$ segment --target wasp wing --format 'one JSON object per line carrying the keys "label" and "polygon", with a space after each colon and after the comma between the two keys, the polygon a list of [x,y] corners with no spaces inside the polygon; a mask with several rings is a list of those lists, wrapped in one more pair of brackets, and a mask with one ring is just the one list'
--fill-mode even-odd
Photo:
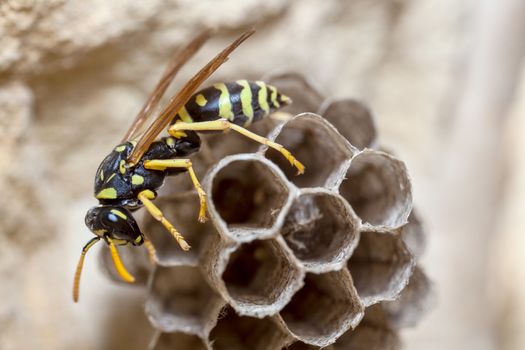
{"label": "wasp wing", "polygon": [[148,97],[132,124],[124,136],[122,142],[136,137],[141,128],[152,114],[163,96],[166,90],[178,72],[184,65],[202,46],[210,36],[210,30],[204,30],[184,47],[176,53],[166,68],[161,78],[154,89]]}
{"label": "wasp wing", "polygon": [[142,156],[147,150],[151,144],[170,122],[177,112],[185,105],[196,89],[228,59],[228,55],[238,47],[242,43],[256,31],[251,30],[244,33],[216,56],[196,74],[180,89],[176,95],[172,97],[168,103],[163,109],[159,116],[149,127],[140,138],[136,146],[128,159],[132,165],[138,163]]}

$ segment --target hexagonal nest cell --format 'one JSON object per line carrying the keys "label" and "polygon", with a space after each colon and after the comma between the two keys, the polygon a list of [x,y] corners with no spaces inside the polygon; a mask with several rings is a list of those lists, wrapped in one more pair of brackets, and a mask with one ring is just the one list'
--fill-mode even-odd
{"label": "hexagonal nest cell", "polygon": [[187,192],[176,195],[167,197],[162,197],[156,200],[156,204],[163,212],[165,216],[177,229],[185,238],[192,248],[188,251],[183,251],[170,233],[159,222],[149,215],[144,220],[143,231],[152,242],[155,247],[159,266],[177,266],[186,265],[197,266],[204,236],[214,233],[215,229],[211,223],[199,223],[197,220],[199,209],[199,199],[197,193],[193,192]]}
{"label": "hexagonal nest cell", "polygon": [[388,228],[397,228],[405,224],[412,207],[412,197],[410,181],[404,163],[390,155],[379,151],[365,150],[355,156],[352,160],[344,181],[340,185],[339,192],[350,204],[361,219],[366,224]]}
{"label": "hexagonal nest cell", "polygon": [[377,304],[366,309],[365,315],[359,326],[355,330],[346,332],[333,345],[333,350],[345,350],[349,349],[366,350],[374,349],[389,350],[396,350],[401,349],[401,343],[398,335],[390,326],[381,304]]}
{"label": "hexagonal nest cell", "polygon": [[298,259],[303,263],[307,271],[320,272],[341,268],[348,258],[357,244],[359,236],[359,220],[344,199],[330,191],[317,189],[313,190],[303,190],[300,196],[295,199],[285,219],[281,234]]}
{"label": "hexagonal nest cell", "polygon": [[342,167],[353,155],[353,151],[348,145],[345,139],[329,124],[320,116],[310,113],[305,113],[297,116],[277,128],[275,133],[280,130],[276,136],[273,135],[269,137],[283,146],[293,154],[298,160],[304,164],[306,169],[303,175],[297,176],[297,172],[283,156],[275,150],[270,148],[265,153],[266,157],[279,166],[289,180],[299,187],[308,187],[325,186],[333,176],[339,173]]}
{"label": "hexagonal nest cell", "polygon": [[401,238],[397,235],[392,233],[362,232],[359,244],[348,262],[348,267],[354,280],[354,284],[363,302],[366,306],[385,300],[392,300],[398,296],[401,291],[406,285],[412,272],[414,265],[414,260],[408,249]]}
{"label": "hexagonal nest cell", "polygon": [[375,146],[376,142],[377,133],[373,117],[368,107],[356,100],[352,99],[342,99],[325,102],[319,113],[335,127],[351,144],[359,149],[370,148]]}
{"label": "hexagonal nest cell", "polygon": [[246,314],[261,316],[274,313],[281,309],[301,285],[303,273],[292,256],[278,240],[269,240],[257,240],[240,245],[230,256],[222,277],[228,293],[230,301],[237,311]]}
{"label": "hexagonal nest cell", "polygon": [[180,331],[205,337],[213,325],[225,302],[211,289],[205,280],[199,268],[195,267],[157,267],[152,276],[146,302],[146,312],[151,322],[156,328],[165,332]]}
{"label": "hexagonal nest cell", "polygon": [[156,334],[149,347],[150,350],[170,350],[174,349],[181,350],[207,350],[209,349],[206,345],[203,339],[195,335],[192,335],[180,332],[168,333],[164,333],[160,332]]}
{"label": "hexagonal nest cell", "polygon": [[214,350],[243,350],[247,349],[262,350],[270,350],[277,349],[286,344],[288,338],[286,334],[281,330],[268,318],[261,319],[244,316],[239,316],[232,308],[226,308],[223,312],[216,326],[211,332],[209,338]]}
{"label": "hexagonal nest cell", "polygon": [[344,269],[319,275],[307,274],[303,288],[296,293],[288,305],[281,311],[279,319],[284,328],[290,331],[296,339],[311,345],[326,346],[331,344],[342,334],[349,329],[357,326],[363,315],[363,307],[352,284],[352,280],[348,271]]}
{"label": "hexagonal nest cell", "polygon": [[211,190],[207,188],[209,195],[209,211],[212,216],[214,211],[225,222],[227,233],[239,240],[245,240],[250,238],[254,230],[271,230],[279,214],[287,202],[289,194],[288,188],[277,173],[261,161],[253,159],[238,159],[229,161],[227,157],[221,162],[222,166],[214,175]]}

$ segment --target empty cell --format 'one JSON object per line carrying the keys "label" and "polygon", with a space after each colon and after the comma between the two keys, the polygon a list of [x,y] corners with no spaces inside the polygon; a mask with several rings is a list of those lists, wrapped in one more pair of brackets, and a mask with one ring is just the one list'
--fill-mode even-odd
{"label": "empty cell", "polygon": [[307,271],[318,272],[339,269],[343,266],[357,244],[359,233],[359,222],[357,217],[344,199],[338,195],[324,189],[307,189],[302,191],[300,196],[295,199],[285,219],[285,223],[281,231],[287,245],[291,248],[295,255],[304,265]]}
{"label": "empty cell", "polygon": [[294,73],[283,73],[281,74],[275,74],[265,77],[263,80],[278,88],[279,91],[292,99],[293,103],[290,105],[283,108],[283,111],[287,112],[293,115],[300,113],[309,112],[313,113],[317,112],[324,98],[316,89],[313,84],[306,80],[302,75]]}
{"label": "empty cell", "polygon": [[205,337],[214,325],[224,302],[209,286],[202,275],[200,269],[196,267],[157,267],[150,282],[146,303],[146,313],[154,327],[165,332],[171,332],[180,331]]}
{"label": "empty cell", "polygon": [[392,300],[398,296],[401,291],[406,285],[412,272],[414,265],[414,261],[413,257],[401,238],[396,233],[380,232],[362,232],[359,243],[348,263],[348,267],[354,280],[354,284],[363,302],[366,306],[385,300]]}
{"label": "empty cell", "polygon": [[270,163],[262,158],[257,158],[252,155],[239,155],[225,158],[212,170],[205,183],[205,189],[209,195],[209,213],[213,218],[223,222],[215,223],[222,227],[221,233],[225,234],[238,241],[245,241],[255,238],[257,232],[274,230],[274,226],[283,208],[289,201],[289,190],[278,170],[271,167]]}
{"label": "empty cell", "polygon": [[197,219],[199,210],[199,199],[197,193],[192,191],[167,197],[161,197],[155,201],[156,205],[162,210],[165,216],[184,237],[191,247],[190,251],[183,251],[170,233],[159,222],[149,215],[145,216],[143,230],[148,238],[151,240],[156,250],[159,265],[166,266],[191,265],[197,266],[202,247],[203,238],[214,233],[215,229],[210,222],[204,223],[199,223]]}
{"label": "empty cell", "polygon": [[135,278],[135,283],[130,284],[122,280],[122,279],[116,270],[108,247],[105,246],[100,250],[99,261],[105,274],[113,281],[133,286],[143,286],[147,283],[148,278],[154,267],[154,266],[149,260],[147,250],[143,247],[138,247],[127,245],[117,247],[120,256],[125,267]]}
{"label": "empty cell", "polygon": [[362,318],[364,309],[354,288],[349,272],[345,269],[319,275],[307,274],[303,288],[295,294],[291,301],[281,312],[279,318],[287,329],[293,334],[295,338],[307,344],[319,346],[327,346],[333,343],[338,337],[349,329],[356,327]]}
{"label": "empty cell", "polygon": [[349,349],[366,350],[396,350],[401,348],[400,340],[396,332],[390,326],[383,309],[380,303],[367,308],[363,319],[356,329],[350,330],[341,336],[333,346],[333,350],[345,350]]}
{"label": "empty cell", "polygon": [[176,332],[172,333],[157,333],[150,345],[150,350],[171,350],[175,349],[180,350],[208,350],[209,348],[201,338],[195,335],[192,335],[180,332]]}
{"label": "empty cell", "polygon": [[291,297],[294,292],[300,288],[303,277],[303,273],[290,252],[283,247],[277,240],[270,239],[268,240],[257,240],[242,244],[229,256],[222,278],[228,294],[228,300],[237,311],[244,314],[262,316],[278,312]]}
{"label": "empty cell", "polygon": [[356,329],[348,332],[341,337],[332,347],[333,350],[346,350],[350,349],[355,350],[396,350],[401,349],[401,345],[399,337],[394,331],[387,329],[378,327],[368,324],[360,324]]}
{"label": "empty cell", "polygon": [[352,145],[359,149],[370,148],[374,147],[376,143],[377,132],[373,117],[368,107],[359,101],[352,99],[343,99],[325,102],[318,113],[329,121]]}
{"label": "empty cell", "polygon": [[432,284],[423,271],[417,266],[413,272],[407,285],[396,300],[381,303],[389,323],[395,329],[415,326],[421,319],[436,303],[436,296],[432,289]]}
{"label": "empty cell", "polygon": [[232,309],[228,307],[222,313],[215,327],[210,333],[209,340],[213,345],[213,350],[244,350],[248,349],[259,350],[270,350],[279,349],[287,343],[289,338],[283,331],[279,329],[273,321],[268,318],[259,319],[246,316],[240,316]]}
{"label": "empty cell", "polygon": [[412,207],[412,201],[411,184],[404,163],[384,152],[369,150],[365,150],[355,156],[352,160],[344,180],[339,189],[340,194],[347,200],[364,223],[370,226],[378,226],[384,228],[397,228],[405,224]]}
{"label": "empty cell", "polygon": [[331,179],[340,173],[343,167],[353,155],[353,150],[342,136],[328,122],[318,115],[305,113],[297,116],[280,126],[280,132],[272,137],[277,143],[281,144],[291,152],[306,168],[304,174],[298,176],[295,168],[291,167],[289,162],[278,152],[272,149],[268,149],[265,154],[267,158],[279,166],[289,180],[299,187],[315,187],[328,186]]}

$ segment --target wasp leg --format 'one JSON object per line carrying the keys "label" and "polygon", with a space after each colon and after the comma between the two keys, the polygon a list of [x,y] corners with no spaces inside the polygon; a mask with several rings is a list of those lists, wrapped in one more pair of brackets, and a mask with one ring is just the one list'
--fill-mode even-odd
{"label": "wasp leg", "polygon": [[153,265],[158,261],[155,247],[154,246],[150,240],[146,238],[144,238],[144,245],[147,250],[149,258],[150,263]]}
{"label": "wasp leg", "polygon": [[147,160],[144,162],[144,166],[146,169],[157,170],[163,171],[169,168],[186,168],[190,176],[192,182],[199,196],[200,205],[199,216],[198,221],[202,223],[207,222],[206,211],[206,194],[203,189],[193,169],[191,160],[187,159],[167,159],[165,160]]}
{"label": "wasp leg", "polygon": [[177,137],[181,135],[181,131],[187,130],[198,131],[218,131],[231,129],[259,143],[263,144],[280,152],[291,164],[293,166],[297,168],[298,174],[304,173],[304,165],[299,162],[289,151],[279,144],[269,140],[266,138],[256,134],[238,125],[232,123],[225,119],[220,119],[212,121],[187,123],[185,122],[177,122],[170,127],[168,131],[173,137]]}
{"label": "wasp leg", "polygon": [[186,242],[184,238],[164,216],[161,210],[156,206],[155,206],[151,200],[155,198],[155,194],[149,190],[144,190],[138,194],[138,198],[144,205],[150,214],[166,228],[173,236],[177,241],[180,246],[184,251],[188,251],[190,248],[189,244]]}

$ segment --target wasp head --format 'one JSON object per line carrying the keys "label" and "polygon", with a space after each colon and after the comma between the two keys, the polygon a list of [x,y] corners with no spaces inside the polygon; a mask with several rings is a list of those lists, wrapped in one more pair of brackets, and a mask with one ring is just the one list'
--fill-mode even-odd
{"label": "wasp head", "polygon": [[90,209],[87,213],[85,218],[85,222],[87,226],[96,236],[89,241],[83,248],[75,273],[73,289],[73,300],[78,302],[80,278],[86,253],[95,243],[102,239],[108,244],[115,267],[122,279],[127,282],[134,282],[134,278],[126,269],[122,263],[117,250],[116,245],[124,245],[131,244],[136,246],[144,243],[144,238],[137,224],[130,211],[124,207],[107,205],[101,205]]}
{"label": "wasp head", "polygon": [[125,244],[140,245],[143,243],[143,236],[134,218],[129,210],[123,207],[107,205],[92,207],[87,213],[85,219],[86,226],[96,235],[107,241],[109,239],[117,245],[127,245]]}

